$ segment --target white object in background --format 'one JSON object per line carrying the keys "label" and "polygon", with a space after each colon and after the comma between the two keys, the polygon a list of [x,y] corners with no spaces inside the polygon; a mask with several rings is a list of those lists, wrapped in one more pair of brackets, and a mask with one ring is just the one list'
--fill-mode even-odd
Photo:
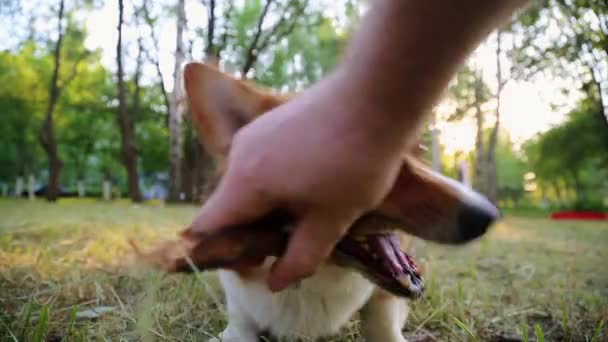
{"label": "white object in background", "polygon": [[7,197],[8,195],[8,185],[5,183],[3,183],[2,186],[2,197]]}
{"label": "white object in background", "polygon": [[433,128],[431,132],[432,136],[432,165],[433,171],[440,173],[441,171],[440,149],[439,140],[439,136],[440,132],[438,128]]}
{"label": "white object in background", "polygon": [[[35,180],[34,175],[30,174],[29,176],[28,185],[28,197],[30,200],[34,200],[35,199],[34,188],[35,184]],[[48,187],[47,190],[48,192]]]}
{"label": "white object in background", "polygon": [[77,188],[78,196],[81,198],[85,196],[85,191],[84,184],[82,180],[78,180],[77,183]]}
{"label": "white object in background", "polygon": [[23,191],[24,182],[22,177],[20,176],[16,179],[15,192],[15,196],[19,198],[22,195]]}
{"label": "white object in background", "polygon": [[103,199],[107,201],[109,201],[111,198],[111,185],[109,181],[108,180],[104,180],[103,183]]}
{"label": "white object in background", "polygon": [[471,180],[470,167],[469,163],[465,160],[459,163],[460,176],[460,181],[466,186],[470,188],[471,188]]}

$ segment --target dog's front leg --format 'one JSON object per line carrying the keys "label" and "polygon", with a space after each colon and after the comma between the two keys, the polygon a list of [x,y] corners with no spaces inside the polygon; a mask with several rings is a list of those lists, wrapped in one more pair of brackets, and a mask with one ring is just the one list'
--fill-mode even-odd
{"label": "dog's front leg", "polygon": [[408,304],[406,300],[396,297],[381,289],[376,288],[372,296],[361,311],[361,324],[362,334],[366,342],[407,342],[401,331],[406,321],[409,310]]}
{"label": "dog's front leg", "polygon": [[259,332],[254,322],[248,317],[244,311],[236,307],[228,299],[227,307],[228,319],[228,323],[225,329],[220,335],[219,341],[224,342],[259,342]]}

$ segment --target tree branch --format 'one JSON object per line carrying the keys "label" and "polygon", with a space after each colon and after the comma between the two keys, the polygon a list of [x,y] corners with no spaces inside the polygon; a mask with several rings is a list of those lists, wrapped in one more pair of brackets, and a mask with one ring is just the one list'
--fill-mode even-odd
{"label": "tree branch", "polygon": [[245,61],[241,70],[242,77],[245,78],[247,74],[257,60],[258,54],[257,47],[258,49],[258,42],[262,33],[262,27],[267,14],[270,7],[274,0],[267,0],[267,1],[260,15],[256,26],[256,30],[248,48],[245,55],[246,56]]}
{"label": "tree branch", "polygon": [[208,12],[207,35],[207,44],[205,52],[206,59],[217,58],[217,54],[216,54],[214,42],[215,33],[215,10],[216,4],[215,0],[209,0],[208,3],[205,1],[203,2],[207,4]]}
{"label": "tree branch", "polygon": [[[161,91],[163,97],[163,101],[166,108],[166,118],[165,123],[166,127],[169,127],[169,121],[170,101],[168,93],[165,86],[163,74],[160,65],[158,57],[154,59],[151,54],[148,50],[144,48],[144,52],[148,61],[154,65],[159,79],[159,87]],[[154,21],[151,16],[148,9],[148,0],[144,0],[142,6],[142,12],[144,16],[144,20],[150,28],[151,32],[152,40],[154,48],[157,54],[159,53],[158,41],[154,27],[153,23]]]}
{"label": "tree branch", "polygon": [[[289,26],[284,31],[280,32],[279,31],[284,25],[286,21],[286,14],[288,13],[288,9],[292,7],[288,4],[285,10],[280,19],[271,30],[260,44],[258,50],[261,51],[267,48],[271,44],[275,44],[283,38],[290,35],[296,27],[297,22],[297,18],[302,15],[309,1],[310,0],[306,0],[301,3],[298,1],[292,1],[296,10],[290,16],[290,18],[295,18],[289,24]],[[296,4],[300,4],[299,6]]]}
{"label": "tree branch", "polygon": [[71,71],[67,78],[63,81],[61,85],[58,85],[58,95],[60,95],[63,90],[68,86],[70,82],[74,80],[77,75],[78,71],[78,67],[80,63],[84,61],[89,54],[88,50],[84,52],[80,54],[76,61],[75,61]]}
{"label": "tree branch", "polygon": [[224,50],[227,44],[227,40],[230,35],[229,32],[230,23],[233,11],[234,11],[234,5],[233,1],[229,1],[229,6],[228,8],[224,14],[225,22],[224,29],[220,43],[217,50],[217,56],[219,56],[222,50],[223,51]]}

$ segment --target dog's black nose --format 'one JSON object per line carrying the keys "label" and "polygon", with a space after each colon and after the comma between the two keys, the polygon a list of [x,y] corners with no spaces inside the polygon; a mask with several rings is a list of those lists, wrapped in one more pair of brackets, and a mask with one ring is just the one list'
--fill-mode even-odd
{"label": "dog's black nose", "polygon": [[459,225],[463,242],[469,241],[479,237],[486,233],[486,232],[491,225],[501,217],[499,210],[488,200],[481,196],[475,196],[475,201],[465,201],[463,202],[458,214],[458,225]]}

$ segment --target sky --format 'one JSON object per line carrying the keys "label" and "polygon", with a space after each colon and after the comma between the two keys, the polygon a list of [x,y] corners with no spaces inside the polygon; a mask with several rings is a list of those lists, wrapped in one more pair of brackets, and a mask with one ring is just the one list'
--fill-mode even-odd
{"label": "sky", "polygon": [[[531,81],[508,80],[501,93],[501,125],[509,134],[517,147],[526,140],[540,133],[565,120],[567,111],[575,104],[576,97],[565,98],[561,90],[572,86],[562,80],[556,79],[546,75],[540,74]],[[458,122],[451,123],[443,122],[438,125],[441,132],[440,140],[446,147],[446,153],[453,153],[457,151],[469,151],[474,149],[475,131],[476,126],[472,117]],[[472,63],[482,69],[482,76],[492,92],[496,92],[497,85],[496,74],[497,68],[495,35],[493,34],[471,55]],[[510,64],[504,56],[501,60],[503,78],[509,75]],[[444,107],[438,105],[438,112],[445,115]],[[496,108],[496,103],[493,101],[488,104],[491,109]],[[560,104],[561,108],[557,111],[551,104]],[[487,124],[493,125],[495,121],[489,119]],[[503,39],[503,50],[508,44]]]}
{"label": "sky", "polygon": [[[503,90],[501,100],[501,124],[509,133],[516,145],[564,120],[566,111],[573,103],[574,99],[558,112],[552,109],[551,103],[564,103],[564,98],[560,90],[568,85],[544,75],[540,75],[532,81],[528,82],[509,80]],[[115,70],[115,56],[117,16],[117,1],[105,1],[104,7],[85,15],[89,33],[86,43],[88,48],[99,48],[103,50],[102,63],[111,69]],[[445,152],[450,154],[459,151],[468,151],[473,149],[475,136],[475,124],[472,118],[453,123],[439,122],[437,127],[440,131],[440,141],[446,147]],[[158,29],[160,41],[160,62],[167,87],[172,90],[173,54],[175,47],[175,20],[166,20],[159,23]],[[472,62],[481,69],[484,79],[493,92],[496,88],[496,72],[495,39],[493,34],[472,56]],[[206,22],[206,12],[201,1],[186,1],[187,6],[186,11],[189,23],[201,23],[201,28]],[[315,0],[314,4],[324,7],[328,14],[340,18],[336,2],[329,0]],[[126,28],[124,32],[126,42],[134,42],[139,32],[131,28]],[[151,65],[144,72],[144,77],[151,82],[155,82],[156,72]],[[503,75],[508,75],[508,60],[503,58]],[[134,66],[134,60],[124,60],[128,68]],[[437,110],[441,116],[446,107],[439,104]],[[127,5],[126,20],[132,16]],[[43,22],[38,24],[43,30],[47,24]],[[149,31],[142,31],[143,35],[149,35]],[[28,0],[24,0],[23,5],[27,7]],[[133,43],[127,48],[134,48]],[[502,40],[506,45],[510,42]]]}

